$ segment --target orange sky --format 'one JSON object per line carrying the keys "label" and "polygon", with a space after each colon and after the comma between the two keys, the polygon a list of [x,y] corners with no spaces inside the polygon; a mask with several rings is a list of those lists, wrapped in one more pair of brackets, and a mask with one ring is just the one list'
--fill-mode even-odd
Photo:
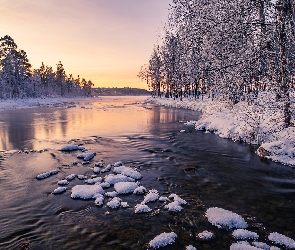
{"label": "orange sky", "polygon": [[54,68],[58,61],[62,62],[67,74],[79,75],[87,80],[91,79],[97,87],[130,87],[147,88],[146,84],[137,79],[137,74],[143,64],[147,63],[153,47],[157,40],[167,19],[169,5],[173,0],[0,0],[0,36],[9,35],[14,39],[19,48],[26,51],[33,68],[39,68],[42,62]]}

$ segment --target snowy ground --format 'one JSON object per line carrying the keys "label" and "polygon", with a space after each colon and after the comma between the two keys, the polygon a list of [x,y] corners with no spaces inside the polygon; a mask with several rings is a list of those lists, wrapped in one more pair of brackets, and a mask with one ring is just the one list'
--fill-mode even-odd
{"label": "snowy ground", "polygon": [[[200,130],[212,132],[223,138],[228,138],[237,141],[242,141],[260,146],[257,151],[257,155],[291,166],[295,166],[295,127],[284,128],[283,117],[280,103],[275,101],[275,94],[260,92],[258,99],[253,99],[250,105],[247,101],[243,101],[235,105],[229,103],[218,99],[212,99],[205,96],[199,99],[189,98],[185,98],[181,101],[170,98],[149,98],[148,101],[154,103],[171,107],[184,108],[203,112],[200,120],[187,122],[187,124],[194,125],[197,130]],[[291,98],[294,102],[294,97]],[[291,107],[293,108],[293,103]]]}
{"label": "snowy ground", "polygon": [[6,100],[0,99],[0,110],[6,110],[19,109],[33,107],[66,107],[77,104],[81,101],[84,101],[88,98],[79,97],[75,97],[77,98],[43,98],[23,99],[12,99]]}

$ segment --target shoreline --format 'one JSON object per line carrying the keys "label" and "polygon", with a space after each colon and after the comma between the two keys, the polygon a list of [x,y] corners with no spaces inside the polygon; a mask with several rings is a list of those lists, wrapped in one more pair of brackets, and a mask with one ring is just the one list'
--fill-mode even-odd
{"label": "shoreline", "polygon": [[248,104],[246,101],[242,101],[235,105],[231,105],[230,103],[217,98],[213,100],[207,97],[201,99],[189,98],[185,98],[181,101],[177,99],[167,98],[150,98],[146,101],[159,105],[177,108],[188,109],[202,112],[201,118],[197,121],[188,121],[189,124],[193,124],[196,130],[211,132],[222,138],[229,139],[235,141],[244,142],[257,146],[256,154],[261,157],[295,168],[295,127],[291,127],[285,128],[283,122],[282,113],[279,108],[279,103],[273,101],[273,96],[269,93],[262,92],[252,104]]}

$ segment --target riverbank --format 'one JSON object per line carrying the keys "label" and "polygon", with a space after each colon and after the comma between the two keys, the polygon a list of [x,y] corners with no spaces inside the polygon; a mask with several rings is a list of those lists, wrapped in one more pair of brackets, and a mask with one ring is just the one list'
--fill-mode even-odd
{"label": "riverbank", "polygon": [[[223,138],[227,138],[236,141],[240,141],[259,146],[257,152],[260,157],[264,157],[280,163],[294,167],[295,165],[295,127],[284,128],[283,113],[281,109],[281,103],[275,101],[275,95],[270,93],[261,92],[258,97],[250,102],[242,101],[235,105],[221,99],[217,98],[213,100],[211,98],[205,97],[199,99],[191,98],[176,99],[168,98],[150,98],[146,101],[157,104],[172,107],[189,109],[203,112],[199,121],[190,121],[186,124],[193,124],[196,129],[214,133]],[[292,95],[292,108],[294,104],[294,95]]]}

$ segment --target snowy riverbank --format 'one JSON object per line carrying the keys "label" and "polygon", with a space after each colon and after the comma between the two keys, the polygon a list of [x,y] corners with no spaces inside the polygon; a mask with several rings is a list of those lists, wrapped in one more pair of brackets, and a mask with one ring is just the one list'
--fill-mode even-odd
{"label": "snowy riverbank", "polygon": [[214,100],[205,96],[203,99],[185,98],[181,101],[179,99],[175,100],[171,98],[149,98],[148,102],[171,107],[182,108],[201,111],[202,115],[201,119],[197,121],[190,121],[186,124],[193,124],[197,130],[202,130],[212,132],[223,138],[228,138],[237,141],[243,141],[247,143],[259,145],[257,152],[258,155],[286,165],[295,166],[295,127],[284,128],[283,115],[279,102],[275,102],[275,96],[269,93],[265,93],[261,92],[258,97],[250,105],[245,100],[233,106],[228,102],[216,99]]}

